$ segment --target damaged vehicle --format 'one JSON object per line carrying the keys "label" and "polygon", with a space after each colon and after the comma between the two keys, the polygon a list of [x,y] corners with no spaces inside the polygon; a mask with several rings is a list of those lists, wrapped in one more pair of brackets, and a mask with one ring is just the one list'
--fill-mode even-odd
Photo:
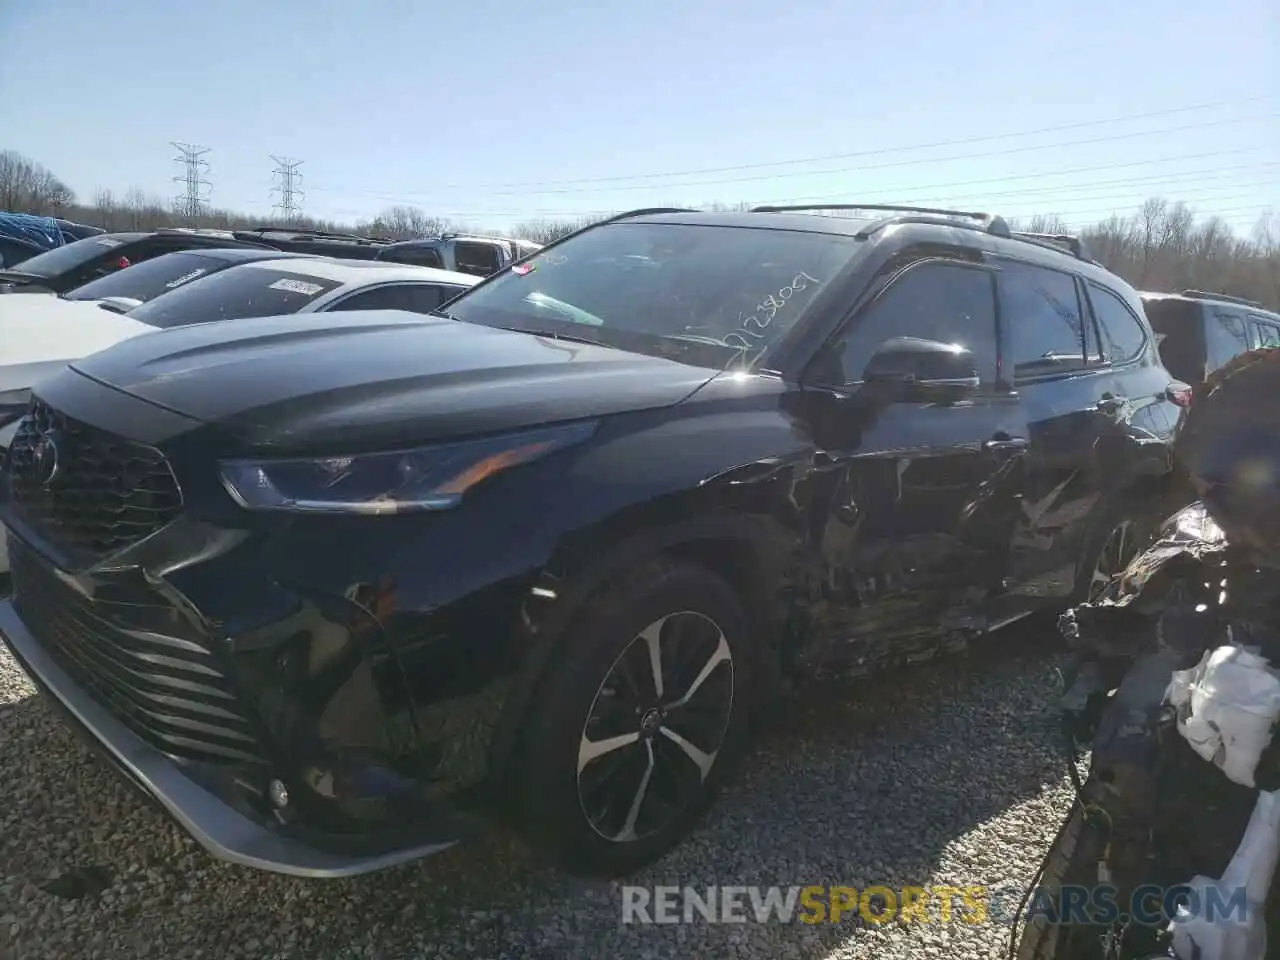
{"label": "damaged vehicle", "polygon": [[1280,705],[1280,543],[1280,351],[1262,348],[1242,354],[1211,374],[1197,393],[1174,451],[1200,499],[1172,515],[1158,536],[1098,598],[1064,613],[1059,627],[1073,653],[1062,714],[1075,772],[1078,748],[1091,748],[1088,777],[1076,780],[1077,798],[1017,919],[1026,923],[1014,951],[1019,960],[1126,960],[1175,957],[1181,960],[1263,960],[1280,944],[1276,893],[1272,883],[1280,834],[1280,748],[1272,736]]}
{"label": "damaged vehicle", "polygon": [[1186,390],[1161,366],[1136,293],[1073,240],[1017,233],[996,215],[911,208],[852,207],[848,217],[777,208],[727,214],[665,209],[635,211],[579,231],[472,287],[430,315],[362,310],[183,325],[113,346],[40,383],[10,449],[0,496],[10,547],[14,596],[0,607],[0,634],[27,672],[119,769],[217,857],[307,877],[374,870],[450,847],[494,816],[514,816],[536,844],[575,871],[618,876],[669,851],[706,810],[769,704],[813,678],[926,657],[1039,611],[1059,611],[1122,568],[1143,535],[1149,503],[1170,477],[1172,438],[1185,411]]}

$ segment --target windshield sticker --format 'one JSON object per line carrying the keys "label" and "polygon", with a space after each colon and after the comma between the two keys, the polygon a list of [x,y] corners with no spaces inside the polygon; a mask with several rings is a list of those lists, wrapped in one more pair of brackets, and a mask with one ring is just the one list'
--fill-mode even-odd
{"label": "windshield sticker", "polygon": [[761,341],[764,337],[764,332],[778,314],[795,294],[808,289],[811,285],[819,285],[821,281],[801,271],[794,277],[791,283],[768,295],[758,304],[750,315],[739,314],[738,320],[740,327],[724,337],[724,342],[730,346],[738,346],[744,355],[748,351],[762,345],[751,341]]}
{"label": "windshield sticker", "polygon": [[520,276],[525,276],[533,272],[536,268],[535,264],[530,263],[528,264],[517,264],[512,267],[512,272]]}
{"label": "windshield sticker", "polygon": [[117,247],[121,245],[122,241],[112,238],[97,238],[96,243],[109,248]]}
{"label": "windshield sticker", "polygon": [[270,284],[268,288],[279,290],[293,292],[308,296],[314,296],[324,289],[322,285],[294,279],[283,278]]}
{"label": "windshield sticker", "polygon": [[173,289],[181,285],[202,275],[207,272],[207,268],[198,268],[189,273],[169,282],[165,285],[166,289]]}

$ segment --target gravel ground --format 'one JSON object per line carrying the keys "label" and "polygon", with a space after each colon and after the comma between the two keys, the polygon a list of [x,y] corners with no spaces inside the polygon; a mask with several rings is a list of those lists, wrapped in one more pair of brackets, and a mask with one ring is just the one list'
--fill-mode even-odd
{"label": "gravel ground", "polygon": [[[124,787],[62,726],[0,647],[0,958],[31,958],[355,958],[460,957],[495,958],[639,957],[838,958],[989,958],[1003,955],[1009,930],[1001,924],[787,924],[623,926],[619,886],[569,879],[535,863],[518,841],[498,835],[419,864],[349,881],[301,881],[217,863]],[[1053,724],[1054,663],[1021,635],[994,639],[968,655],[946,658],[876,682],[845,684],[807,702],[766,738],[700,830],[674,853],[631,881],[643,885],[889,885],[998,884],[1020,891],[1029,882],[1071,797]],[[73,871],[110,885],[78,900],[45,891],[50,880]]]}

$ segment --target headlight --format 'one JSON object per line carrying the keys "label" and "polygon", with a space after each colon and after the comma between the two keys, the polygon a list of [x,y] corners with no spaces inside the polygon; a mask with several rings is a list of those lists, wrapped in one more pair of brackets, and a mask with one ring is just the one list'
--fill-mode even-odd
{"label": "headlight", "polygon": [[456,506],[468,489],[505,469],[534,460],[589,438],[596,428],[596,422],[583,422],[483,439],[405,451],[310,459],[225,461],[220,466],[223,485],[241,506],[253,510],[382,515],[446,509]]}

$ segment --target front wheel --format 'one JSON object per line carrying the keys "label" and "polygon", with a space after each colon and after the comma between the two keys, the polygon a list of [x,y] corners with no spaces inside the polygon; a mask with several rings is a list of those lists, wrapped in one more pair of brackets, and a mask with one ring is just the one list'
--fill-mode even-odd
{"label": "front wheel", "polygon": [[598,595],[575,620],[534,701],[525,746],[523,789],[530,838],[573,872],[619,877],[663,855],[678,843],[704,813],[745,742],[750,651],[748,621],[734,591],[720,578],[696,564],[662,562],[644,565]]}
{"label": "front wheel", "polygon": [[1143,533],[1142,525],[1132,517],[1112,512],[1096,525],[1087,543],[1080,560],[1073,603],[1095,603],[1104,597],[1115,579],[1123,573],[1149,537]]}

